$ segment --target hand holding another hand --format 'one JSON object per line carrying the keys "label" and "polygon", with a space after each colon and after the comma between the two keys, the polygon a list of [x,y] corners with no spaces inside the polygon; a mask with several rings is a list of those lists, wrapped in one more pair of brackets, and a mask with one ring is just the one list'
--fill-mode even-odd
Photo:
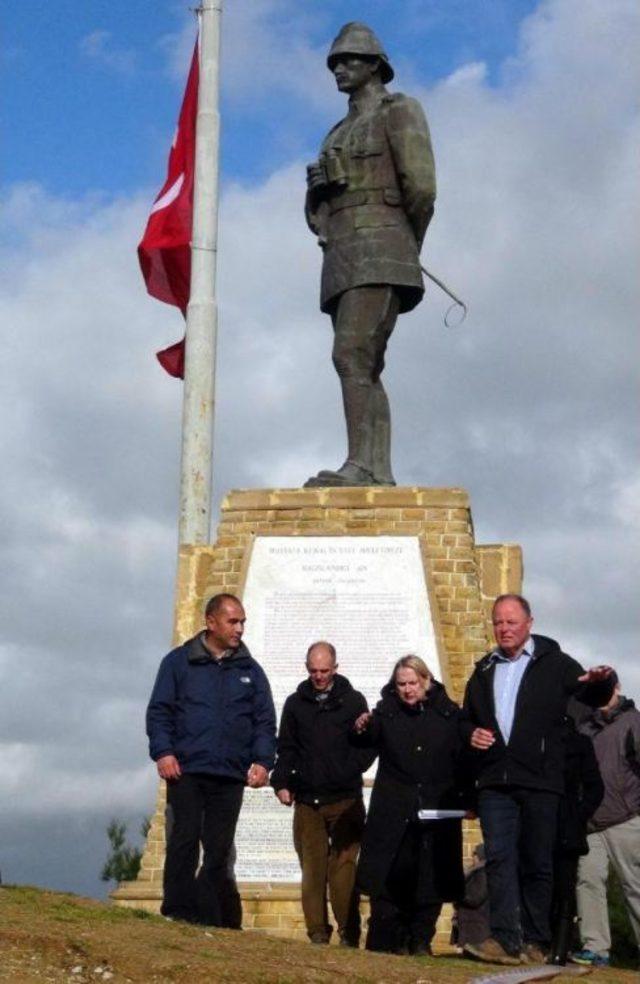
{"label": "hand holding another hand", "polygon": [[496,740],[493,730],[481,728],[476,728],[471,734],[470,739],[470,743],[473,748],[477,750],[486,750],[493,746]]}
{"label": "hand holding another hand", "polygon": [[177,759],[174,755],[164,755],[156,761],[157,769],[159,776],[163,779],[168,781],[172,780],[176,780],[180,778],[182,774],[180,765]]}
{"label": "hand holding another hand", "polygon": [[257,763],[253,763],[248,770],[246,782],[250,788],[260,788],[266,785],[268,780],[268,772],[265,767]]}
{"label": "hand holding another hand", "polygon": [[361,734],[366,730],[368,726],[372,716],[371,712],[366,711],[362,713],[354,722],[354,729],[357,734]]}

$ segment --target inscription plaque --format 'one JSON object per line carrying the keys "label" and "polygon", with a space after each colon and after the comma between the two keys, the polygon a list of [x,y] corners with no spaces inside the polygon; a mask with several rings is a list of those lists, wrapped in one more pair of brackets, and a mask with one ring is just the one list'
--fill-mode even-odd
{"label": "inscription plaque", "polygon": [[[424,658],[437,679],[442,677],[418,537],[266,537],[255,538],[242,599],[248,616],[244,640],[269,677],[279,720],[284,701],[306,675],[304,664],[305,651],[312,642],[325,638],[336,646],[340,670],[364,696],[373,708],[397,658],[411,652]],[[272,790],[246,790],[236,836],[237,856],[236,875],[242,881],[297,881],[301,877],[291,834],[292,812],[277,801]]]}

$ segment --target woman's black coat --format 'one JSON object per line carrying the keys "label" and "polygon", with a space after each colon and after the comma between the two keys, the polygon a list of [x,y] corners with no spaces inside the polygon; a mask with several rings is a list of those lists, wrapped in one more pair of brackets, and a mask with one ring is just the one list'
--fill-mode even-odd
{"label": "woman's black coat", "polygon": [[[374,710],[368,729],[355,740],[378,750],[379,761],[364,833],[358,867],[358,886],[372,898],[382,892],[393,861],[408,824],[417,820],[417,811],[422,808],[464,808],[464,795],[459,773],[464,728],[458,706],[450,700],[441,684],[434,682],[423,703],[413,706],[403,704],[389,683],[382,691],[383,697]],[[428,821],[436,840],[434,855],[438,867],[435,873],[437,890],[443,901],[459,899],[464,895],[461,825],[459,820]]]}

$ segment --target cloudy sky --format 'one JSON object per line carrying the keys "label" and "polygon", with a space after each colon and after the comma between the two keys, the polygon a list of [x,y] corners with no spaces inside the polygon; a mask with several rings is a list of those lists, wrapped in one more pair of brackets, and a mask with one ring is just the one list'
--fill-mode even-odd
{"label": "cloudy sky", "polygon": [[[447,300],[435,290],[399,324],[391,343],[386,375],[394,414],[394,465],[398,483],[468,488],[478,542],[520,542],[538,627],[587,664],[605,661],[618,666],[628,694],[640,698],[636,593],[640,481],[637,426],[638,80],[635,72],[640,13],[634,0],[385,0],[226,0],[224,20],[220,313],[214,497],[237,487],[297,486],[320,468],[340,465],[345,447],[338,386],[330,362],[330,328],[317,306],[320,254],[302,219],[304,168],[344,105],[325,66],[326,48],[345,19],[365,19],[379,32],[397,72],[391,87],[420,97],[429,117],[438,166],[439,198],[422,259],[469,302],[466,325],[451,331],[441,324]],[[180,313],[146,297],[134,254],[151,202],[162,183],[195,31],[187,2],[34,0],[6,16],[3,65],[6,152],[0,194],[0,308],[4,332],[0,660],[0,868],[4,879],[100,895],[106,824],[113,814],[136,826],[152,806],[156,786],[143,732],[143,711],[158,662],[170,640],[176,544],[181,384],[163,374],[153,353],[181,336]]]}

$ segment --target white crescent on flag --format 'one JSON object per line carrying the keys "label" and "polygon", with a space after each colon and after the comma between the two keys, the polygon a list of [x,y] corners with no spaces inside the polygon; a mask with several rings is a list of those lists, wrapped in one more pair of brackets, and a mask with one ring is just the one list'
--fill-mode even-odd
{"label": "white crescent on flag", "polygon": [[184,172],[182,172],[171,186],[152,206],[150,214],[153,214],[170,205],[176,200],[180,193],[185,177]]}

